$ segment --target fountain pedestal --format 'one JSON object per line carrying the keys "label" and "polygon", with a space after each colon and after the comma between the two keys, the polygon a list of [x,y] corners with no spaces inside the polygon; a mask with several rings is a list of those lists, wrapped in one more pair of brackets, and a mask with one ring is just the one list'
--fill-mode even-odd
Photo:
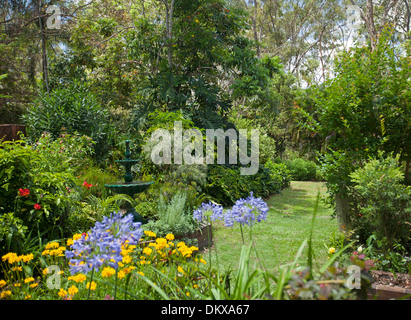
{"label": "fountain pedestal", "polygon": [[[140,160],[131,159],[130,146],[130,141],[126,139],[126,143],[125,160],[118,160],[115,162],[124,166],[125,168],[124,182],[118,182],[110,184],[106,184],[105,187],[111,190],[115,193],[120,194],[124,194],[128,195],[133,198],[135,194],[143,192],[151,186],[155,182],[151,181],[133,181],[133,176],[131,171],[131,167],[135,164],[139,162]],[[134,218],[134,222],[140,222],[144,224],[148,222],[128,203],[124,208],[127,214],[133,214]]]}

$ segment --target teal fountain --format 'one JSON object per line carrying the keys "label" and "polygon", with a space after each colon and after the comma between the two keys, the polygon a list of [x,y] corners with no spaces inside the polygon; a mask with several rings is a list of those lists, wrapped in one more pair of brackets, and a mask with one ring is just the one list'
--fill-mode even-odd
{"label": "teal fountain", "polygon": [[[133,181],[133,175],[131,170],[132,166],[141,161],[132,159],[131,160],[130,144],[130,140],[125,140],[126,146],[125,156],[124,160],[118,160],[115,162],[124,166],[125,168],[124,182],[119,182],[111,184],[106,184],[105,187],[118,194],[125,194],[133,198],[135,194],[141,193],[148,189],[154,182],[152,181]],[[131,205],[132,204],[127,203],[124,208],[126,210],[126,214],[133,214],[134,218],[134,222],[148,223]]]}

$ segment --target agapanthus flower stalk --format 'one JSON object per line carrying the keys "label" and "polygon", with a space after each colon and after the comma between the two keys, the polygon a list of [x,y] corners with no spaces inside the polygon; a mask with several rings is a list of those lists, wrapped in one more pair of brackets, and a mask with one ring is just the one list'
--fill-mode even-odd
{"label": "agapanthus flower stalk", "polygon": [[129,245],[135,245],[141,237],[143,233],[140,222],[134,223],[132,213],[122,218],[122,214],[113,213],[108,217],[104,217],[102,222],[97,222],[90,232],[82,235],[80,239],[75,240],[71,246],[71,250],[66,250],[66,256],[69,260],[71,274],[79,273],[87,273],[92,270],[99,270],[103,265],[107,265],[113,268],[117,269],[119,263],[123,258],[121,254],[122,246],[126,244]]}
{"label": "agapanthus flower stalk", "polygon": [[245,199],[240,199],[236,201],[231,210],[227,211],[224,219],[226,226],[232,227],[234,225],[234,221],[242,225],[248,224],[247,225],[251,226],[255,221],[260,222],[266,219],[269,208],[266,202],[260,198],[254,198],[252,191],[249,196]]}

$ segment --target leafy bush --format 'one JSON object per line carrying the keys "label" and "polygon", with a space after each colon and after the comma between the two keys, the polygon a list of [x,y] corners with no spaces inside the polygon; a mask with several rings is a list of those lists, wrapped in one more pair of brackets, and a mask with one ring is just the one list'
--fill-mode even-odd
{"label": "leafy bush", "polygon": [[403,171],[399,164],[399,156],[395,157],[389,156],[385,157],[380,153],[379,158],[370,159],[363,167],[358,169],[350,175],[354,185],[351,190],[351,196],[357,206],[353,207],[352,217],[358,226],[365,234],[365,239],[374,234],[380,239],[386,239],[387,243],[387,249],[393,249],[394,243],[404,243],[410,238],[411,206],[411,187],[403,185],[404,179]]}
{"label": "leafy bush", "polygon": [[113,130],[110,123],[109,114],[98,102],[96,98],[86,86],[82,84],[74,82],[72,85],[54,90],[49,95],[44,92],[40,93],[38,98],[34,102],[29,110],[23,117],[23,121],[26,125],[27,133],[33,140],[37,139],[45,132],[49,132],[53,138],[57,138],[61,134],[62,129],[71,134],[78,132],[82,135],[86,135],[92,138],[95,143],[94,148],[97,159],[105,158],[110,148],[110,140],[113,136]]}
{"label": "leafy bush", "polygon": [[248,176],[246,175],[241,175],[240,168],[238,167],[232,167],[216,165],[214,166],[209,166],[208,175],[208,182],[205,188],[205,193],[213,198],[218,203],[224,205],[231,205],[238,199],[247,197],[252,191],[256,197],[265,197],[280,192],[281,188],[278,180],[273,180],[271,176],[271,170],[261,165],[257,174]]}
{"label": "leafy bush", "polygon": [[90,157],[93,153],[93,142],[90,137],[84,135],[82,136],[76,132],[73,134],[63,133],[54,140],[50,133],[44,132],[40,137],[33,145],[33,149],[42,157],[43,161],[40,163],[56,172],[70,172],[76,175],[86,164],[90,162]]}
{"label": "leafy bush", "polygon": [[291,179],[291,173],[287,166],[285,164],[281,163],[273,163],[270,159],[265,165],[265,167],[269,169],[270,173],[271,179],[275,181],[277,185],[279,185],[281,190],[282,189],[288,187],[289,187]]}
{"label": "leafy bush", "polygon": [[290,171],[292,180],[299,181],[308,181],[315,180],[316,178],[316,174],[317,168],[316,164],[312,161],[305,160],[300,158],[299,158],[294,159],[289,161],[286,161],[285,163],[287,167]]}
{"label": "leafy bush", "polygon": [[53,171],[54,167],[47,163],[47,159],[23,141],[15,142],[1,142],[0,147],[0,212],[2,216],[3,232],[7,232],[7,227],[10,233],[3,237],[9,242],[21,239],[26,232],[34,231],[35,234],[44,234],[45,238],[62,236],[70,230],[70,219],[74,218],[69,213],[80,207],[73,194],[76,193],[75,178],[69,171],[59,172]]}
{"label": "leafy bush", "polygon": [[197,225],[192,218],[191,207],[187,205],[187,195],[183,192],[177,192],[168,203],[161,194],[157,208],[158,208],[157,221],[149,221],[144,227],[145,230],[150,230],[160,236],[164,236],[170,233],[174,234],[176,236],[183,236],[196,230]]}

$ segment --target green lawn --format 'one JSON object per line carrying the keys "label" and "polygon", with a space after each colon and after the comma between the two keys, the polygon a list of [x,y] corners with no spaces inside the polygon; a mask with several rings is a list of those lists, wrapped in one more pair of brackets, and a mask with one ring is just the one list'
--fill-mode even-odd
{"label": "green lawn", "polygon": [[[303,241],[309,237],[313,214],[318,192],[324,197],[326,189],[322,182],[292,182],[291,187],[283,190],[281,194],[274,196],[267,200],[270,210],[266,221],[257,224],[252,228],[253,239],[255,243],[264,268],[274,272],[278,261],[280,265],[293,261]],[[233,229],[224,227],[222,222],[213,223],[214,239],[217,248],[220,271],[230,267],[234,270],[238,264],[242,243],[240,228],[237,224]],[[327,260],[327,245],[331,237],[339,232],[337,220],[331,218],[332,210],[328,208],[320,201],[315,222],[313,235],[314,263],[320,266]],[[246,245],[250,243],[248,226],[244,231]],[[212,248],[212,264],[216,266],[215,248]],[[253,263],[258,267],[257,256],[253,254]],[[307,255],[303,255],[300,263],[305,264]],[[208,251],[203,255],[208,258]]]}

